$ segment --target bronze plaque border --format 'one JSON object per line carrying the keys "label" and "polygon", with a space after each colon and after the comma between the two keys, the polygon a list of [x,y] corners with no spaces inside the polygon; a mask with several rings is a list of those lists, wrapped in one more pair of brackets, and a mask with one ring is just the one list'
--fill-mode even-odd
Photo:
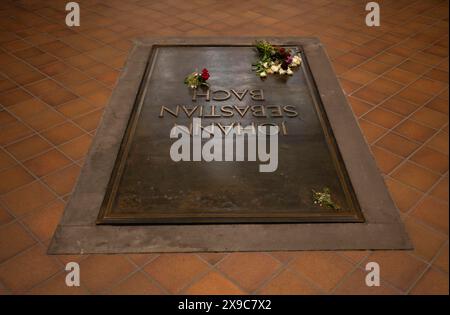
{"label": "bronze plaque border", "polygon": [[322,103],[317,91],[308,62],[308,57],[305,53],[302,46],[298,43],[290,46],[299,48],[303,61],[301,69],[305,73],[306,81],[328,145],[329,150],[350,209],[346,210],[322,212],[318,216],[310,213],[300,215],[290,212],[273,211],[257,217],[255,213],[247,215],[241,213],[233,215],[217,213],[218,214],[192,216],[185,213],[174,213],[170,215],[161,213],[123,214],[112,214],[112,207],[120,182],[131,144],[140,114],[146,92],[146,88],[152,73],[155,60],[156,50],[163,47],[253,47],[253,45],[158,45],[152,46],[145,69],[144,75],[138,93],[119,152],[96,223],[101,224],[179,224],[234,223],[267,223],[306,222],[310,223],[321,222],[365,222],[351,182],[346,169]]}
{"label": "bronze plaque border", "polygon": [[[147,37],[137,39],[110,100],[86,158],[74,190],[54,234],[48,250],[49,254],[184,252],[257,251],[322,250],[412,249],[412,245],[406,232],[398,211],[395,206],[339,84],[325,50],[319,39],[306,37],[208,37],[186,38]],[[307,223],[261,224],[129,225],[97,225],[96,221],[131,113],[143,76],[149,53],[153,45],[249,45],[258,39],[266,39],[276,44],[285,45],[300,43],[306,53],[317,89],[365,219],[363,223]]]}

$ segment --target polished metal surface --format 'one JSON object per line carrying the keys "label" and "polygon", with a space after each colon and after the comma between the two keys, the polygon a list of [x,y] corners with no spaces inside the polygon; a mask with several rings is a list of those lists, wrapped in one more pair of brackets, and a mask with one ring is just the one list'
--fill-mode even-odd
{"label": "polished metal surface", "polygon": [[[326,115],[307,64],[307,56],[303,55],[303,65],[291,76],[270,76],[263,81],[251,71],[251,65],[257,57],[252,46],[153,46],[146,70],[108,187],[97,221],[98,224],[231,223],[296,222],[360,222],[364,220]],[[168,154],[174,139],[169,138],[170,129],[176,124],[189,126],[194,116],[202,118],[202,125],[217,124],[226,126],[236,122],[244,126],[251,124],[275,123],[282,129],[279,139],[279,158],[277,171],[270,173],[260,173],[258,169],[259,161],[173,162]],[[210,84],[210,99],[200,96],[193,100],[193,92],[183,84],[183,78],[192,71],[207,67],[211,73]],[[320,191],[325,187],[330,188],[333,198],[342,209],[338,210],[321,207],[313,203],[312,190]]]}

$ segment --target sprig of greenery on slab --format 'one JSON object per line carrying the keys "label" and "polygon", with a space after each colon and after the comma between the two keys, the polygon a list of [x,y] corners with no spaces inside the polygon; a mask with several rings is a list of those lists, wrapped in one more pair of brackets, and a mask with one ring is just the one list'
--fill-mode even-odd
{"label": "sprig of greenery on slab", "polygon": [[330,189],[328,187],[324,187],[322,192],[312,190],[313,196],[313,203],[319,205],[320,207],[324,207],[329,208],[335,210],[339,210],[342,208],[332,200],[331,193]]}
{"label": "sprig of greenery on slab", "polygon": [[277,47],[264,40],[256,41],[256,49],[259,56],[259,60],[251,66],[253,66],[253,70],[262,78],[266,77],[268,74],[291,75],[293,74],[293,69],[297,67],[301,64],[302,60],[299,54],[295,52],[291,49],[287,49],[283,47]]}

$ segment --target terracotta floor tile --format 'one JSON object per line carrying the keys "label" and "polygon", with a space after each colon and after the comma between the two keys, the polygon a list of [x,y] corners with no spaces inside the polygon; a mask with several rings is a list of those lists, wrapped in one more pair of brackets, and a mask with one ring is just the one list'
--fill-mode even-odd
{"label": "terracotta floor tile", "polygon": [[95,107],[87,102],[80,98],[77,99],[66,103],[65,103],[55,108],[65,116],[69,118],[73,118],[82,115],[95,109]]}
{"label": "terracotta floor tile", "polygon": [[374,81],[370,83],[367,85],[369,88],[374,90],[380,93],[385,95],[390,96],[394,94],[404,87],[402,86],[404,85],[394,82],[394,81],[383,78],[379,78]]}
{"label": "terracotta floor tile", "polygon": [[378,76],[372,72],[368,72],[363,70],[359,68],[355,68],[346,72],[342,75],[342,77],[353,82],[361,84],[365,84],[373,80]]}
{"label": "terracotta floor tile", "polygon": [[194,279],[207,271],[209,267],[208,264],[193,254],[162,254],[144,267],[145,271],[171,293],[178,293]]}
{"label": "terracotta floor tile", "polygon": [[71,163],[69,159],[64,156],[63,154],[56,150],[52,150],[47,152],[28,160],[24,162],[24,165],[34,173],[35,175],[40,177],[50,173],[59,169]]}
{"label": "terracotta floor tile", "polygon": [[65,120],[63,116],[57,112],[51,109],[47,109],[34,116],[25,118],[24,121],[29,124],[32,128],[38,131],[42,131],[47,129],[53,126],[63,123]]}
{"label": "terracotta floor tile", "polygon": [[433,110],[426,107],[424,107],[414,113],[411,117],[414,120],[420,122],[425,125],[429,126],[433,128],[438,129],[447,124],[449,120],[448,115],[442,113],[438,111]]}
{"label": "terracotta floor tile", "polygon": [[360,64],[366,60],[368,58],[357,54],[352,53],[348,53],[336,58],[336,61],[350,68],[352,68]]}
{"label": "terracotta floor tile", "polygon": [[402,212],[406,212],[411,209],[412,206],[416,204],[423,195],[422,193],[394,179],[389,178],[386,180],[386,184],[391,195],[398,209],[402,211]]}
{"label": "terracotta floor tile", "polygon": [[1,206],[0,207],[0,226],[5,225],[5,224],[10,222],[14,219],[13,218],[6,210],[6,209]]}
{"label": "terracotta floor tile", "polygon": [[65,279],[66,279],[67,272],[64,271],[44,282],[32,288],[27,294],[38,295],[84,295],[90,293],[82,286],[74,286],[70,287],[66,285]]}
{"label": "terracotta floor tile", "polygon": [[414,282],[426,268],[426,265],[418,259],[405,252],[395,251],[376,251],[368,257],[367,262],[377,262],[380,267],[381,280],[387,281],[404,292],[406,292]]}
{"label": "terracotta floor tile", "polygon": [[154,253],[152,254],[127,254],[126,257],[132,260],[136,265],[141,266],[142,266],[158,256],[159,255]]}
{"label": "terracotta floor tile", "polygon": [[13,77],[15,81],[20,84],[23,85],[31,84],[31,83],[39,81],[44,79],[46,77],[41,73],[37,71],[33,70],[17,76]]}
{"label": "terracotta floor tile", "polygon": [[426,103],[431,100],[433,96],[430,94],[424,93],[417,90],[409,86],[404,89],[398,93],[398,96],[403,99],[418,105],[422,105]]}
{"label": "terracotta floor tile", "polygon": [[448,100],[446,100],[439,98],[435,98],[433,99],[425,105],[426,107],[431,109],[442,113],[447,115],[448,117],[449,111],[449,104]]}
{"label": "terracotta floor tile", "polygon": [[353,95],[371,104],[376,105],[380,103],[387,98],[387,95],[379,92],[367,86],[366,86],[354,93]]}
{"label": "terracotta floor tile", "polygon": [[11,167],[17,164],[17,163],[6,151],[0,150],[0,171]]}
{"label": "terracotta floor tile", "polygon": [[422,74],[426,72],[426,71],[430,69],[430,66],[419,63],[414,61],[408,60],[406,61],[397,67],[403,70],[418,74]]}
{"label": "terracotta floor tile", "polygon": [[164,294],[165,292],[151,281],[145,274],[141,272],[137,272],[127,279],[116,286],[110,291],[107,293],[112,294],[117,294],[121,295],[134,294],[142,295],[143,294],[147,295],[156,294]]}
{"label": "terracotta floor tile", "polygon": [[74,124],[69,122],[56,126],[43,132],[42,136],[55,145],[59,145],[73,139],[78,137],[84,134],[84,132]]}
{"label": "terracotta floor tile", "polygon": [[0,77],[0,93],[11,90],[17,88],[17,87],[16,83],[13,82],[5,77],[1,76]]}
{"label": "terracotta floor tile", "polygon": [[73,121],[77,124],[82,128],[87,131],[92,131],[96,129],[103,114],[103,109],[98,110],[77,118]]}
{"label": "terracotta floor tile", "polygon": [[385,52],[375,57],[374,60],[378,62],[385,63],[389,65],[394,66],[400,64],[404,59],[403,57]]}
{"label": "terracotta floor tile", "polygon": [[[331,252],[302,252],[290,263],[290,267],[301,275],[303,275],[325,291],[329,292],[336,287],[336,286],[342,278],[351,271],[352,265],[345,259]],[[333,273],[329,273],[331,269]]]}
{"label": "terracotta floor tile", "polygon": [[93,59],[85,54],[78,54],[80,55],[75,55],[65,59],[66,62],[75,67],[81,70],[84,70],[88,68],[97,62]]}
{"label": "terracotta floor tile", "polygon": [[222,261],[218,264],[217,268],[241,286],[245,290],[251,292],[255,290],[266,280],[280,267],[280,263],[269,255],[261,253],[231,253]]}
{"label": "terracotta floor tile", "polygon": [[398,68],[394,68],[383,75],[383,77],[387,78],[394,81],[404,84],[409,84],[416,80],[419,76],[420,75],[411,72],[405,71],[401,69]]}
{"label": "terracotta floor tile", "polygon": [[105,73],[111,70],[111,68],[101,63],[96,63],[98,64],[93,65],[84,71],[84,73],[88,74],[90,76],[95,77],[103,73]]}
{"label": "terracotta floor tile", "polygon": [[359,121],[359,125],[366,140],[370,145],[372,143],[381,137],[386,131],[387,130],[382,127],[378,126],[364,119],[360,119]]}
{"label": "terracotta floor tile", "polygon": [[405,157],[409,156],[413,152],[419,147],[419,145],[411,141],[406,138],[393,133],[389,133],[385,135],[380,139],[376,143],[376,145],[388,150],[398,155]]}
{"label": "terracotta floor tile", "polygon": [[285,264],[287,263],[296,257],[296,253],[292,251],[277,251],[268,253],[269,254],[276,259],[282,263]]}
{"label": "terracotta floor tile", "polygon": [[53,78],[60,83],[66,86],[71,87],[75,86],[81,83],[88,81],[90,78],[88,75],[78,70],[74,69],[69,72],[65,72],[54,76]]}
{"label": "terracotta floor tile", "polygon": [[446,176],[434,187],[430,194],[435,197],[443,200],[448,202],[449,200],[449,180],[448,176]]}
{"label": "terracotta floor tile", "polygon": [[340,84],[343,90],[345,95],[349,95],[350,94],[361,87],[362,85],[342,78],[338,81],[340,81]]}
{"label": "terracotta floor tile", "polygon": [[87,101],[94,106],[98,108],[99,107],[104,107],[109,99],[111,94],[111,91],[107,89],[101,89],[101,90],[93,92],[85,96]]}
{"label": "terracotta floor tile", "polygon": [[402,294],[399,290],[386,283],[381,279],[380,286],[373,286],[371,287],[367,286],[365,281],[367,274],[363,270],[358,269],[351,273],[351,275],[344,279],[342,283],[338,286],[334,293],[340,295],[393,295]]}
{"label": "terracotta floor tile", "polygon": [[436,183],[439,177],[436,173],[433,173],[421,167],[411,163],[407,162],[398,168],[392,175],[392,177],[425,193],[435,183]]}
{"label": "terracotta floor tile", "polygon": [[416,110],[419,106],[416,104],[407,101],[397,96],[388,99],[384,102],[381,105],[381,107],[403,116],[406,116],[410,114]]}
{"label": "terracotta floor tile", "polygon": [[17,121],[17,119],[5,110],[0,110],[0,127],[2,127],[10,123]]}
{"label": "terracotta floor tile", "polygon": [[80,53],[76,50],[60,41],[55,41],[53,42],[47,43],[39,46],[39,48],[52,54],[60,58],[66,58],[74,56]]}
{"label": "terracotta floor tile", "polygon": [[52,77],[57,75],[68,71],[72,71],[71,67],[67,64],[63,62],[58,60],[56,62],[39,67],[40,71],[46,74],[47,75]]}
{"label": "terracotta floor tile", "polygon": [[431,261],[432,259],[438,252],[446,240],[446,239],[442,234],[435,231],[426,226],[415,219],[410,217],[405,221],[405,225],[409,236],[413,243],[414,249],[414,254],[426,260],[427,261]]}
{"label": "terracotta floor tile", "polygon": [[36,243],[36,242],[26,230],[18,223],[14,222],[5,226],[0,227],[0,261],[1,263],[21,252]]}
{"label": "terracotta floor tile", "polygon": [[58,200],[53,202],[41,209],[34,211],[28,215],[23,219],[24,224],[42,241],[46,241],[50,239],[54,232],[63,212],[65,204]]}
{"label": "terracotta floor tile", "polygon": [[34,135],[30,137],[15,143],[4,148],[13,155],[18,160],[22,161],[30,157],[40,153],[50,148],[51,146],[50,144],[38,135]]}
{"label": "terracotta floor tile", "polygon": [[444,271],[448,273],[449,271],[449,248],[448,243],[441,251],[438,255],[433,264],[434,267],[439,268]]}
{"label": "terracotta floor tile", "polygon": [[409,58],[413,61],[427,65],[435,66],[442,62],[443,59],[440,57],[436,56],[432,54],[422,52],[418,52],[414,54]]}
{"label": "terracotta floor tile", "polygon": [[80,82],[78,84],[71,86],[71,89],[76,93],[82,96],[85,96],[91,93],[95,92],[104,88],[100,83],[95,80],[91,79],[91,80]]}
{"label": "terracotta floor tile", "polygon": [[374,123],[389,129],[393,128],[396,125],[403,119],[402,116],[396,114],[379,108],[370,111],[362,117]]}
{"label": "terracotta floor tile", "polygon": [[372,146],[371,149],[372,153],[374,156],[378,166],[382,173],[387,174],[388,174],[397,166],[402,162],[402,158],[398,156],[393,154],[386,150],[376,146]]}
{"label": "terracotta floor tile", "polygon": [[49,108],[47,104],[46,104],[40,100],[35,98],[22,102],[7,109],[10,111],[20,118],[24,120],[29,119],[35,115],[41,113]]}
{"label": "terracotta floor tile", "polygon": [[430,268],[426,273],[419,281],[415,287],[411,290],[411,294],[416,294],[423,295],[428,294],[441,295],[448,295],[449,293],[448,274],[445,274],[440,271],[433,269],[435,268]]}
{"label": "terracotta floor tile", "polygon": [[33,181],[34,179],[32,175],[20,165],[17,165],[10,168],[0,171],[0,186],[0,195],[6,193]]}
{"label": "terracotta floor tile", "polygon": [[370,254],[370,252],[366,250],[354,250],[350,251],[346,250],[348,251],[340,251],[339,253],[340,255],[345,257],[351,261],[356,264],[361,262],[364,259]]}
{"label": "terracotta floor tile", "polygon": [[378,75],[380,75],[389,70],[389,69],[393,67],[387,64],[374,61],[373,60],[365,63],[358,67],[361,69]]}
{"label": "terracotta floor tile", "polygon": [[229,280],[217,272],[211,271],[184,291],[183,290],[183,294],[204,295],[204,294],[213,295],[240,295],[247,294]]}
{"label": "terracotta floor tile", "polygon": [[34,247],[29,249],[17,256],[1,265],[0,266],[0,281],[8,288],[14,292],[22,293],[55,274],[61,269],[61,265],[57,264],[56,259],[50,256],[46,255],[45,250],[41,245],[35,245]]}
{"label": "terracotta floor tile", "polygon": [[433,69],[431,70],[425,74],[425,77],[435,80],[447,83],[449,83],[449,78],[448,80],[449,73],[446,71],[441,70],[437,69]]}
{"label": "terracotta floor tile", "polygon": [[430,94],[436,94],[441,91],[446,87],[449,85],[442,82],[441,82],[425,78],[421,78],[410,85],[412,88],[423,93]]}
{"label": "terracotta floor tile", "polygon": [[436,133],[436,130],[430,128],[423,125],[417,123],[411,120],[407,120],[403,122],[400,125],[395,128],[395,131],[405,136],[406,137],[419,142],[424,142],[430,138],[430,137]]}
{"label": "terracotta floor tile", "polygon": [[0,145],[6,145],[25,137],[32,134],[33,131],[28,127],[22,123],[20,122],[15,122],[1,128],[0,129]]}
{"label": "terracotta floor tile", "polygon": [[318,289],[313,286],[309,281],[301,277],[293,271],[286,269],[272,279],[259,290],[257,294],[272,295],[277,295],[281,294],[286,295],[320,294],[321,293]]}
{"label": "terracotta floor tile", "polygon": [[76,99],[78,96],[64,88],[59,88],[61,89],[53,90],[49,91],[48,93],[41,96],[40,97],[43,101],[52,106],[57,106],[72,100]]}
{"label": "terracotta floor tile", "polygon": [[353,112],[356,117],[359,117],[363,115],[373,108],[374,107],[370,104],[357,98],[351,97],[353,96],[348,96],[348,100],[352,109]]}
{"label": "terracotta floor tile", "polygon": [[427,147],[428,146],[442,153],[447,154],[448,154],[449,150],[449,137],[448,133],[442,131],[438,133],[427,143]]}
{"label": "terracotta floor tile", "polygon": [[203,259],[213,266],[217,264],[217,263],[225,258],[228,254],[226,253],[215,253],[209,252],[211,253],[199,253],[198,255]]}
{"label": "terracotta floor tile", "polygon": [[20,216],[31,211],[35,209],[43,206],[54,200],[56,196],[51,192],[42,184],[37,181],[13,191],[7,194],[2,196],[1,199],[5,204],[15,215]]}
{"label": "terracotta floor tile", "polygon": [[10,90],[0,93],[0,104],[6,107],[8,107],[19,103],[28,100],[33,97],[32,96],[32,95],[20,88]]}
{"label": "terracotta floor tile", "polygon": [[449,208],[448,204],[437,200],[431,197],[427,197],[422,200],[414,210],[413,209],[412,215],[416,218],[427,224],[432,227],[447,234],[449,230]]}
{"label": "terracotta floor tile", "polygon": [[78,160],[84,157],[87,153],[92,141],[92,136],[86,134],[71,141],[67,142],[63,144],[58,147],[61,151],[72,159],[74,160]]}
{"label": "terracotta floor tile", "polygon": [[56,90],[62,88],[62,86],[58,84],[54,81],[50,79],[45,79],[40,81],[39,81],[26,86],[25,88],[29,91],[34,95],[36,96],[40,96],[48,93],[48,91],[52,90]]}
{"label": "terracotta floor tile", "polygon": [[74,187],[76,181],[78,177],[80,171],[80,167],[74,164],[72,165],[42,178],[42,181],[46,183],[49,187],[59,195],[63,196],[71,192]]}
{"label": "terracotta floor tile", "polygon": [[103,292],[123,279],[136,269],[123,255],[92,255],[80,262],[80,269],[83,273],[82,278],[82,283],[90,292],[95,293]]}
{"label": "terracotta floor tile", "polygon": [[425,167],[434,171],[442,174],[448,171],[449,163],[449,159],[448,155],[443,154],[435,150],[431,149],[427,147],[423,147],[414,154],[411,158],[411,160]]}

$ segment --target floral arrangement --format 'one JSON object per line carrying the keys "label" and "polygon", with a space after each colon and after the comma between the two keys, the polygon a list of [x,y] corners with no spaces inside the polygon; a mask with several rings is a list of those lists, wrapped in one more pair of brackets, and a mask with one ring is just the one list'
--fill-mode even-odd
{"label": "floral arrangement", "polygon": [[210,86],[207,82],[210,76],[209,72],[205,67],[200,74],[196,71],[190,74],[185,78],[184,83],[190,87],[190,88],[194,89],[200,86]]}
{"label": "floral arrangement", "polygon": [[256,42],[256,49],[259,55],[259,59],[257,63],[253,64],[253,70],[257,72],[260,77],[263,78],[269,74],[292,75],[293,73],[293,68],[298,67],[301,63],[301,57],[296,53],[290,49],[287,49],[283,47],[277,47],[264,40]]}
{"label": "floral arrangement", "polygon": [[318,204],[319,206],[324,207],[330,208],[336,210],[340,210],[340,206],[335,203],[332,199],[331,196],[331,192],[329,188],[325,187],[322,192],[317,192],[313,190],[312,192],[313,194],[313,200],[314,204]]}

